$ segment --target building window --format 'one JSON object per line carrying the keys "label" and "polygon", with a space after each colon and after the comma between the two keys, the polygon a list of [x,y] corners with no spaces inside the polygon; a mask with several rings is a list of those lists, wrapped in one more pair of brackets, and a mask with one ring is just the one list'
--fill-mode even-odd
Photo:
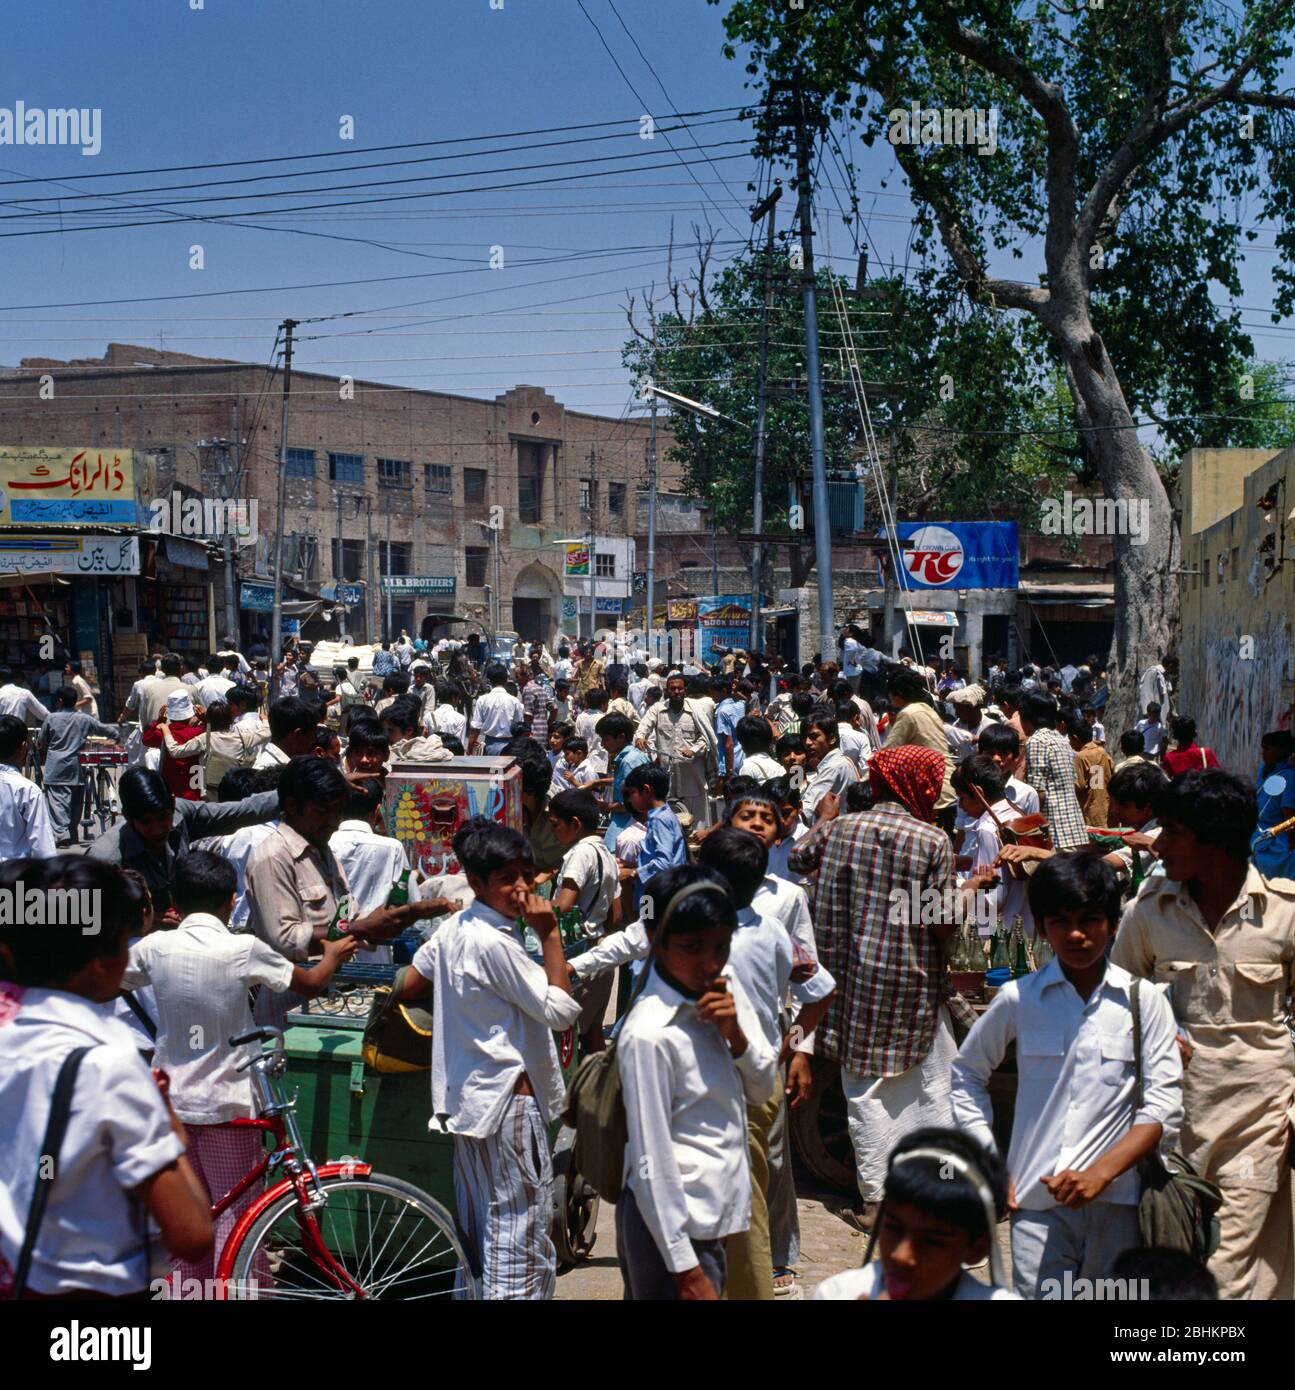
{"label": "building window", "polygon": [[335,538],[332,542],[332,557],[333,575],[336,580],[347,581],[359,581],[364,577],[365,541],[346,539],[339,543]]}
{"label": "building window", "polygon": [[388,575],[406,575],[411,574],[412,544],[407,542],[382,542],[381,553],[384,563],[384,573]]}
{"label": "building window", "polygon": [[532,443],[518,442],[517,447],[518,475],[518,508],[519,520],[525,524],[535,524],[541,520],[543,477],[543,455],[541,446]]}
{"label": "building window", "polygon": [[625,511],[626,491],[626,484],[612,483],[608,487],[608,511],[611,516],[622,517]]}
{"label": "building window", "polygon": [[489,555],[489,547],[467,546],[465,550],[465,585],[469,588],[480,588],[486,584],[487,563]]}
{"label": "building window", "polygon": [[425,473],[425,491],[429,494],[435,494],[449,496],[452,490],[452,475],[451,466],[429,463],[424,465]]}
{"label": "building window", "polygon": [[464,506],[483,506],[486,502],[487,481],[488,475],[486,470],[474,468],[463,468]]}
{"label": "building window", "polygon": [[285,453],[286,476],[293,477],[314,479],[316,475],[316,453],[313,449],[288,448]]}
{"label": "building window", "polygon": [[616,575],[615,554],[595,552],[595,578],[614,579]]}
{"label": "building window", "polygon": [[363,455],[330,452],[328,456],[329,462],[329,478],[331,482],[363,486],[364,480]]}
{"label": "building window", "polygon": [[383,489],[412,490],[412,463],[406,460],[378,458],[378,486]]}
{"label": "building window", "polygon": [[580,507],[583,512],[591,512],[593,504],[596,500],[596,484],[588,479],[580,479]]}

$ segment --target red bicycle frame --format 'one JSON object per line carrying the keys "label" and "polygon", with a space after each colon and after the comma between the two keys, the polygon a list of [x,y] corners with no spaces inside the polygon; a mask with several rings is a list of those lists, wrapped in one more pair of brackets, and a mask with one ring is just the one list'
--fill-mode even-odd
{"label": "red bicycle frame", "polygon": [[[268,1207],[277,1202],[290,1190],[296,1195],[299,1219],[304,1250],[340,1291],[364,1298],[364,1291],[334,1258],[323,1241],[314,1212],[315,1201],[311,1191],[312,1179],[308,1172],[296,1170],[262,1194],[242,1215],[224,1244],[216,1272],[217,1298],[223,1302],[232,1276],[234,1259],[249,1229]],[[231,1121],[232,1125],[272,1132],[276,1141],[274,1150],[263,1155],[258,1165],[212,1206],[213,1218],[219,1216],[261,1179],[279,1154],[292,1153],[292,1147],[286,1143],[282,1119],[277,1115],[267,1118],[244,1118]],[[321,1181],[341,1177],[369,1177],[373,1166],[357,1160],[319,1164],[314,1173]]]}

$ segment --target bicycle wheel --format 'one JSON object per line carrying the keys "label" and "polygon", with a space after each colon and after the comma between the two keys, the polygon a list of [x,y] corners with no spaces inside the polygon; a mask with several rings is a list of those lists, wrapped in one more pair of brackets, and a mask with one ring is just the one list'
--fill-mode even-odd
{"label": "bicycle wheel", "polygon": [[100,767],[97,772],[95,781],[96,799],[96,813],[100,828],[100,834],[106,834],[111,827],[114,819],[112,804],[112,792],[113,786],[111,776],[107,767]]}
{"label": "bicycle wheel", "polygon": [[[326,1203],[312,1213],[306,1214],[289,1190],[250,1225],[234,1256],[227,1298],[239,1300],[313,1300],[477,1298],[477,1286],[448,1210],[413,1184],[374,1173],[366,1178],[323,1178]],[[359,1287],[359,1293],[338,1276],[337,1268]]]}

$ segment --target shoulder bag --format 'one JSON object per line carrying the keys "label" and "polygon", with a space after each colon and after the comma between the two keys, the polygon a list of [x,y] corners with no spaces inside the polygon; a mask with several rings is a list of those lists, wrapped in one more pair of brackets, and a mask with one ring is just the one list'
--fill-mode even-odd
{"label": "shoulder bag", "polygon": [[[1218,1247],[1220,1235],[1217,1213],[1224,1199],[1218,1186],[1201,1176],[1177,1149],[1165,1161],[1157,1150],[1138,1165],[1142,1188],[1138,1207],[1139,1225],[1143,1246],[1176,1249],[1204,1263]],[[1134,1041],[1135,1082],[1134,1117],[1141,1110],[1143,1097],[1142,1032],[1139,993],[1141,981],[1134,979],[1131,994]]]}

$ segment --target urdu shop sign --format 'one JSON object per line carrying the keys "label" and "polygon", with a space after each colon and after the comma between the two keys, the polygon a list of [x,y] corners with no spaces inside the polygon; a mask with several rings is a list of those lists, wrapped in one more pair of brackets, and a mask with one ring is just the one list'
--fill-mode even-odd
{"label": "urdu shop sign", "polygon": [[137,495],[135,455],[131,449],[0,446],[0,526],[61,525],[71,524],[139,526],[141,519]]}

